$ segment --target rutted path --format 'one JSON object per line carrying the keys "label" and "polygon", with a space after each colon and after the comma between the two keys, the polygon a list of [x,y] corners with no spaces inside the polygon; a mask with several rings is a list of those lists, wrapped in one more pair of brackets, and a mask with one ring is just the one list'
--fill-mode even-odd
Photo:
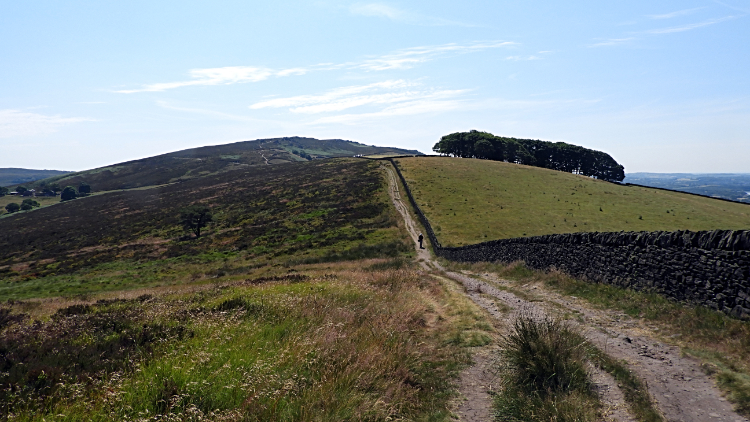
{"label": "rutted path", "polygon": [[[434,268],[463,285],[469,297],[500,323],[512,319],[514,313],[525,311],[539,314],[569,312],[579,315],[577,323],[587,339],[612,357],[626,361],[634,372],[648,385],[649,391],[667,421],[702,422],[707,421],[746,422],[750,421],[734,412],[730,403],[722,397],[713,380],[702,371],[698,360],[683,356],[678,348],[657,340],[634,320],[618,312],[588,308],[584,301],[550,292],[541,285],[525,285],[520,295],[513,294],[511,283],[489,274],[458,273],[447,271],[432,259],[428,249],[419,250],[417,245],[419,264],[427,270]],[[475,364],[463,371],[459,381],[459,390],[464,399],[456,411],[461,421],[491,421],[491,398],[488,392],[493,382],[492,370],[493,358],[485,348],[474,357]],[[593,378],[605,407],[606,421],[633,421],[621,392],[610,374],[592,369]],[[390,181],[390,192],[394,205],[404,219],[406,226],[416,245],[417,226],[399,194],[398,183],[393,171],[386,165]],[[498,307],[496,301],[510,308],[510,314],[502,312]]]}

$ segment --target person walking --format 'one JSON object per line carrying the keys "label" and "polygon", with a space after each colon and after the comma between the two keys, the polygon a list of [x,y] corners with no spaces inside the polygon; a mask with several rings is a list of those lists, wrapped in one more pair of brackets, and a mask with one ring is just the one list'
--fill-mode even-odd
{"label": "person walking", "polygon": [[419,245],[420,249],[424,249],[423,244],[423,238],[424,238],[422,233],[419,233],[418,237]]}

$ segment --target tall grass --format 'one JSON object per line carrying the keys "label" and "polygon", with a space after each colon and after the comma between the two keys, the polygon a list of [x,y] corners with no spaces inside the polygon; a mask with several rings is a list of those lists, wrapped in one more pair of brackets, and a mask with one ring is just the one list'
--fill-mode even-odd
{"label": "tall grass", "polygon": [[501,369],[502,386],[495,400],[496,414],[499,420],[509,421],[593,421],[598,419],[600,405],[586,370],[587,345],[583,337],[568,325],[558,320],[545,316],[536,316],[527,312],[519,315],[514,321],[509,334],[501,338],[503,365]]}
{"label": "tall grass", "polygon": [[[86,373],[97,382],[69,379],[56,391],[48,391],[45,404],[12,407],[8,412],[17,420],[55,420],[58,414],[71,421],[135,420],[144,421],[169,420],[328,421],[351,420],[449,420],[448,402],[454,396],[450,380],[467,361],[465,345],[451,341],[457,331],[477,330],[477,324],[462,326],[449,307],[458,295],[433,278],[425,278],[410,270],[361,271],[340,271],[323,277],[311,276],[288,281],[234,283],[193,293],[72,308],[60,312],[66,322],[92,315],[108,315],[116,309],[128,309],[115,315],[129,326],[141,326],[129,320],[141,318],[160,321],[164,325],[179,323],[189,335],[163,335],[155,337],[132,365],[117,365],[113,371]],[[126,362],[122,355],[98,349],[101,360]],[[82,333],[68,337],[58,336],[57,342],[77,344],[88,338]],[[20,334],[29,328],[20,321],[10,326]],[[58,317],[41,324],[57,330]],[[20,378],[14,388],[26,388]],[[86,341],[102,342],[106,340],[95,338]]]}

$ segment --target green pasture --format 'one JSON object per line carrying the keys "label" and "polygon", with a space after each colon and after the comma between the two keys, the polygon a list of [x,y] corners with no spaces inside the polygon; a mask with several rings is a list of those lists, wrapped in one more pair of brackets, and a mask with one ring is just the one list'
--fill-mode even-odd
{"label": "green pasture", "polygon": [[18,203],[20,206],[24,199],[31,199],[37,201],[41,206],[45,206],[55,204],[60,202],[60,197],[24,197],[7,195],[0,197],[0,215],[5,214],[5,206],[11,203]]}
{"label": "green pasture", "polygon": [[419,158],[415,157],[396,160],[418,203],[429,219],[443,246],[456,246],[496,239],[520,237],[559,233],[627,231],[742,229],[750,229],[750,206],[691,195],[648,188],[628,187],[573,174],[534,167],[487,160],[443,157]]}

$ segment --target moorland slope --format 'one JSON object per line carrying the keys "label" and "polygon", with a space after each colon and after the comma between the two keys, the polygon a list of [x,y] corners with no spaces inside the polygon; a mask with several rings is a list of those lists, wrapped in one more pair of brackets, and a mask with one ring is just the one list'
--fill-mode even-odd
{"label": "moorland slope", "polygon": [[80,172],[39,180],[31,186],[36,187],[50,186],[56,184],[62,187],[67,185],[76,186],[83,181],[89,184],[94,191],[106,191],[158,185],[188,180],[220,172],[260,165],[300,162],[323,158],[347,157],[372,154],[421,155],[419,151],[394,148],[370,146],[350,141],[335,139],[322,140],[300,137],[284,137],[286,138],[263,139],[220,145],[193,148]]}
{"label": "moorland slope", "polygon": [[[398,255],[406,250],[387,196],[378,163],[353,159],[334,159],[275,166],[251,167],[190,180],[183,183],[148,189],[119,191],[82,198],[0,219],[0,297],[8,299],[64,295],[176,283],[228,274],[236,274],[289,262],[312,262]],[[209,205],[216,221],[199,239],[186,238],[179,222],[179,209],[194,204]],[[233,264],[226,264],[230,256]]]}
{"label": "moorland slope", "polygon": [[396,160],[418,203],[430,221],[443,246],[460,246],[489,240],[560,233],[629,231],[743,229],[750,227],[750,206],[680,193],[647,188],[620,185],[564,172],[503,162],[474,159],[443,157],[419,158],[415,157]]}

